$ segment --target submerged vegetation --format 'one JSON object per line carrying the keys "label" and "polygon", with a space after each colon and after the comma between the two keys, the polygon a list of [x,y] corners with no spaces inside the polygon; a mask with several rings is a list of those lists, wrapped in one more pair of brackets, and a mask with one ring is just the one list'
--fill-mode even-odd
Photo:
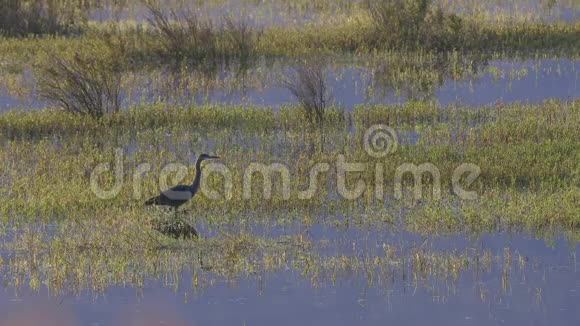
{"label": "submerged vegetation", "polygon": [[[198,295],[216,286],[216,281],[222,278],[228,279],[231,286],[249,279],[260,283],[260,291],[267,286],[267,274],[289,270],[293,271],[312,286],[317,288],[336,285],[353,279],[360,280],[361,287],[387,289],[402,287],[412,291],[424,291],[430,295],[454,296],[453,286],[463,274],[485,275],[504,270],[501,281],[496,287],[478,283],[477,292],[483,304],[492,301],[487,296],[488,292],[497,293],[502,297],[507,295],[512,284],[517,284],[520,276],[542,270],[540,263],[535,257],[528,257],[508,247],[501,253],[488,250],[436,252],[428,243],[417,243],[408,247],[395,243],[378,241],[379,247],[364,254],[358,253],[352,248],[341,250],[331,257],[318,253],[329,245],[312,239],[304,234],[289,235],[275,240],[252,235],[247,233],[227,234],[211,239],[204,239],[191,243],[184,242],[165,244],[161,242],[151,246],[151,238],[137,238],[128,236],[107,238],[108,245],[96,247],[88,244],[78,247],[92,236],[78,224],[63,226],[62,230],[76,236],[48,236],[34,228],[27,228],[6,246],[16,252],[5,264],[10,276],[9,283],[17,294],[26,286],[36,292],[44,285],[52,297],[70,294],[79,295],[86,292],[98,295],[111,286],[131,286],[137,289],[146,288],[148,279],[159,279],[164,287],[172,288],[176,293]],[[29,257],[35,257],[41,264],[25,264]],[[106,232],[99,232],[95,237],[106,237]],[[340,246],[340,240],[333,240],[333,245]]]}
{"label": "submerged vegetation", "polygon": [[[505,271],[499,291],[505,291],[512,280],[512,271],[524,270],[529,258],[514,252],[471,251],[440,251],[422,243],[392,243],[392,235],[410,232],[429,237],[460,234],[470,237],[492,232],[527,232],[550,239],[562,231],[572,242],[579,237],[578,203],[580,194],[577,159],[579,139],[576,130],[580,117],[577,102],[549,101],[539,105],[499,105],[493,108],[440,107],[420,102],[397,106],[360,108],[335,120],[328,119],[325,152],[311,149],[320,139],[308,134],[299,106],[275,112],[259,108],[248,110],[210,107],[182,108],[142,108],[95,120],[57,111],[3,114],[0,122],[3,141],[0,152],[5,161],[1,170],[3,231],[14,235],[2,247],[11,252],[3,264],[9,276],[8,283],[18,291],[25,285],[35,290],[44,285],[52,295],[84,292],[101,293],[111,286],[129,284],[137,289],[145,286],[145,279],[159,279],[177,291],[210,289],[218,278],[234,283],[244,279],[262,279],[265,274],[289,269],[299,274],[314,287],[359,277],[369,287],[393,286],[405,279],[425,291],[439,291],[432,278],[447,280],[451,287],[461,274]],[[190,162],[192,152],[217,151],[233,174],[233,199],[212,200],[201,194],[188,209],[189,222],[201,227],[205,236],[197,240],[174,240],[154,231],[156,219],[164,213],[147,210],[140,203],[158,190],[158,177],[166,163]],[[349,162],[362,162],[369,167],[364,172],[348,174],[346,183],[352,187],[360,178],[367,185],[363,196],[353,201],[333,197],[335,170],[319,178],[320,192],[307,201],[293,195],[308,184],[308,170],[318,162],[334,162],[337,154],[344,154]],[[410,193],[400,200],[393,198],[393,176],[398,165],[405,162],[431,162],[441,170],[443,195],[439,201],[431,197],[432,180],[424,180],[424,199],[415,202]],[[284,200],[280,180],[275,178],[273,196],[267,200],[259,190],[249,199],[242,198],[242,174],[246,166],[253,162],[285,162],[290,169],[292,196]],[[384,160],[371,158],[360,146],[365,128],[378,122],[388,123],[400,132],[401,145]],[[122,165],[122,191],[117,197],[102,201],[90,189],[91,171],[104,162]],[[477,200],[460,201],[449,191],[452,170],[463,161],[480,165],[482,173],[470,189],[477,191]],[[330,255],[321,253],[329,246],[365,246],[350,239],[313,239],[305,230],[319,225],[338,234],[349,231],[372,232],[378,247],[361,251],[338,249]],[[375,164],[385,165],[385,198],[376,197]],[[141,162],[151,163],[152,170],[144,174],[139,187],[135,188],[134,173]],[[106,173],[98,182],[109,190],[118,178]],[[222,179],[218,175],[205,180],[215,189],[221,189]],[[403,136],[408,132],[418,132],[419,138],[413,145]],[[115,163],[117,146],[125,153],[121,163]],[[25,263],[34,256],[35,266]],[[192,180],[191,168],[185,180]]]}

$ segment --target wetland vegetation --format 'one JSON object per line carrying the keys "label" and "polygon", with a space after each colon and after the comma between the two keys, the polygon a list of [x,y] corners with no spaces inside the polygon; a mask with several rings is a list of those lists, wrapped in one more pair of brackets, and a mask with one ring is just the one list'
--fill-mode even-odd
{"label": "wetland vegetation", "polygon": [[[578,284],[576,250],[580,232],[580,106],[577,63],[580,43],[580,8],[576,1],[507,0],[502,2],[459,0],[326,1],[274,0],[256,4],[252,1],[85,2],[74,7],[67,1],[0,1],[0,278],[4,287],[0,307],[32,306],[36,296],[79,314],[71,324],[117,324],[121,321],[75,310],[75,304],[91,311],[108,299],[109,310],[120,311],[116,299],[160,304],[166,290],[178,301],[171,303],[185,325],[224,316],[222,323],[264,324],[240,307],[239,298],[249,309],[272,308],[272,321],[285,314],[274,302],[299,313],[286,322],[332,322],[331,314],[341,314],[343,323],[398,321],[398,313],[411,317],[408,311],[425,310],[424,323],[436,315],[440,323],[574,323]],[[222,157],[217,164],[204,164],[203,191],[187,204],[176,223],[172,214],[145,206],[143,201],[163,190],[163,184],[189,184],[194,179],[196,158],[204,152]],[[174,238],[155,229],[158,222],[194,225],[201,235],[195,238]],[[4,315],[16,325],[23,317],[14,312]],[[215,308],[190,312],[191,303]],[[128,289],[137,294],[126,300],[119,291]],[[369,134],[378,126],[390,137]]]}

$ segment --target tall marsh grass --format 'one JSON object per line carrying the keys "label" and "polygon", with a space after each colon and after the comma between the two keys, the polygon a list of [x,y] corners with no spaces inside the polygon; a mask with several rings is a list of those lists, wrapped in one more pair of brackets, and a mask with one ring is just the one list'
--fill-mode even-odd
{"label": "tall marsh grass", "polygon": [[152,2],[145,5],[149,12],[148,22],[154,34],[157,38],[166,54],[170,54],[176,56],[198,56],[202,57],[216,54],[216,37],[211,22],[201,20],[196,13],[188,9],[183,9],[177,10],[172,8],[168,11],[158,3]]}
{"label": "tall marsh grass", "polygon": [[236,51],[238,55],[245,59],[255,52],[254,45],[255,41],[258,41],[263,31],[256,30],[250,27],[248,23],[241,18],[237,19],[227,16],[224,17],[225,31],[230,43]]}
{"label": "tall marsh grass", "polygon": [[445,12],[439,7],[433,7],[433,0],[371,0],[367,1],[369,15],[376,27],[378,34],[377,41],[382,42],[398,47],[424,47],[432,49],[446,49],[459,45],[457,39],[462,34],[464,26],[462,19],[455,14]]}
{"label": "tall marsh grass", "polygon": [[0,0],[0,33],[9,36],[26,36],[30,34],[56,34],[65,33],[72,30],[75,22],[75,13],[73,9],[62,6],[61,1],[55,0],[32,0],[28,1],[18,0]]}
{"label": "tall marsh grass", "polygon": [[182,5],[176,8],[164,6],[157,2],[151,2],[146,4],[148,12],[148,24],[152,35],[153,47],[159,47],[160,54],[167,57],[197,59],[208,59],[213,60],[233,57],[246,58],[255,51],[255,44],[261,35],[260,31],[252,29],[243,19],[234,19],[228,16],[224,16],[221,22],[214,23],[212,20],[205,18],[190,8]]}

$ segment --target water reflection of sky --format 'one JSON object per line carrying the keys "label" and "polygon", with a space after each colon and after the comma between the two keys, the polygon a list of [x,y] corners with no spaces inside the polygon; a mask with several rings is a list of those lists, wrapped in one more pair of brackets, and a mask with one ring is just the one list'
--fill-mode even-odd
{"label": "water reflection of sky", "polygon": [[[444,71],[439,78],[444,78],[425,90],[417,89],[404,80],[391,80],[381,81],[381,76],[367,68],[357,68],[346,66],[327,68],[327,85],[330,101],[336,105],[351,111],[356,105],[369,104],[402,103],[409,99],[433,99],[445,106],[456,102],[472,106],[481,106],[490,105],[498,101],[506,103],[518,102],[527,103],[537,103],[547,99],[558,99],[565,100],[577,97],[580,93],[580,66],[577,60],[564,59],[522,60],[497,60],[489,62],[482,71],[458,80],[451,80]],[[153,83],[144,72],[135,78],[136,82],[130,85],[132,89],[123,91],[122,102],[124,107],[145,103],[165,101],[170,105],[178,104],[185,105],[211,103],[219,103],[231,105],[254,105],[268,107],[278,107],[296,102],[282,80],[293,74],[289,65],[275,65],[271,67],[261,67],[268,81],[256,87],[252,85],[242,87],[242,83],[237,81],[236,72],[221,72],[212,78],[221,85],[214,87],[205,87],[203,91],[196,88],[168,87],[162,84],[164,79],[172,76],[170,72],[161,73],[160,81]],[[29,98],[19,99],[13,97],[5,91],[0,96],[0,111],[11,108],[36,109],[44,107],[46,103],[36,97],[33,84],[27,81],[31,88]],[[175,84],[180,81],[172,79]]]}
{"label": "water reflection of sky", "polygon": [[[405,280],[399,273],[391,280],[383,280],[382,287],[375,283],[369,287],[365,277],[358,275],[351,277],[339,277],[334,284],[325,279],[315,287],[305,278],[292,271],[282,271],[265,274],[259,282],[255,276],[242,277],[236,284],[220,280],[196,293],[192,290],[188,274],[183,275],[177,290],[156,280],[147,280],[143,290],[136,290],[129,286],[108,288],[105,297],[95,298],[91,295],[50,297],[45,288],[38,294],[32,294],[25,290],[16,297],[10,288],[0,294],[0,315],[11,324],[28,325],[47,324],[70,325],[201,325],[209,324],[284,325],[304,324],[309,325],[332,324],[344,325],[361,324],[382,325],[386,324],[441,325],[576,325],[580,319],[580,313],[576,308],[580,302],[580,277],[573,259],[578,246],[571,248],[563,239],[556,240],[553,247],[547,246],[545,242],[518,235],[492,235],[475,241],[453,238],[435,240],[434,247],[444,250],[471,248],[489,249],[493,254],[503,258],[504,248],[509,246],[515,261],[516,252],[530,259],[522,270],[512,263],[505,293],[502,289],[502,262],[495,263],[491,271],[483,271],[477,274],[471,271],[461,273],[456,283],[446,278],[437,279],[432,277],[417,288],[409,275]],[[537,257],[541,263],[533,264],[532,257]]]}
{"label": "water reflection of sky", "polygon": [[[315,12],[311,10],[300,10],[293,6],[281,3],[269,2],[259,2],[235,1],[222,1],[221,3],[208,1],[200,1],[183,5],[174,6],[176,15],[188,15],[193,13],[204,19],[209,19],[216,25],[223,21],[223,17],[235,17],[253,28],[266,28],[269,26],[302,26],[309,22],[316,21],[319,15]],[[99,8],[94,8],[88,11],[88,21],[105,22],[114,20],[127,21],[134,21],[138,23],[145,23],[149,17],[148,10],[137,2],[124,7],[109,5]],[[331,15],[340,11],[331,4],[324,15]]]}
{"label": "water reflection of sky", "polygon": [[[318,3],[278,1],[257,1],[231,0],[227,1],[190,1],[186,6],[215,21],[219,21],[224,16],[233,15],[242,16],[252,27],[264,27],[274,25],[300,25],[337,15],[347,15],[352,14],[354,10],[360,10],[363,6],[364,0],[347,1],[343,0],[335,1],[322,1]],[[541,19],[545,21],[559,21],[572,22],[577,21],[580,16],[580,7],[571,0],[559,1],[525,0],[495,1],[467,0],[436,0],[434,3],[463,15],[470,15],[485,16],[490,19],[511,16],[515,16],[519,19]],[[147,10],[138,2],[130,2],[121,6],[106,1],[88,10],[88,19],[92,21],[104,22],[114,20],[130,20],[141,22],[147,20]]]}
{"label": "water reflection of sky", "polygon": [[[537,103],[549,98],[567,99],[574,98],[580,95],[580,90],[578,64],[559,60],[544,61],[540,70],[535,73],[532,68],[534,62],[530,61],[523,63],[499,62],[491,64],[503,69],[517,65],[528,70],[527,75],[514,80],[504,77],[498,80],[489,73],[472,82],[465,81],[456,83],[448,81],[434,94],[441,104],[447,104],[455,101],[475,106],[490,104],[497,100],[507,103],[516,102],[522,102]],[[556,71],[560,69],[560,74]]]}

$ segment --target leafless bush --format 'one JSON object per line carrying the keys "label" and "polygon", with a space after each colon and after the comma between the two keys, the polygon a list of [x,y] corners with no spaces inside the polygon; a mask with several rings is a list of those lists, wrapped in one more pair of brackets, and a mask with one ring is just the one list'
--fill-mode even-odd
{"label": "leafless bush", "polygon": [[74,10],[61,6],[57,0],[33,0],[29,1],[15,0],[0,0],[0,33],[10,36],[25,36],[29,34],[50,34],[63,33],[69,31],[73,24],[74,18]]}
{"label": "leafless bush", "polygon": [[202,21],[195,12],[188,8],[185,8],[164,10],[158,3],[152,2],[145,4],[149,12],[148,21],[153,31],[157,35],[166,54],[182,57],[187,57],[215,55],[216,51],[216,36],[213,30],[211,22],[207,21]]}
{"label": "leafless bush", "polygon": [[398,43],[404,43],[416,41],[420,29],[428,10],[432,0],[369,0],[368,5],[370,16],[379,29],[388,34],[389,40]]}
{"label": "leafless bush", "polygon": [[324,122],[327,98],[325,77],[324,68],[324,62],[321,60],[315,60],[299,65],[294,68],[295,74],[295,79],[286,81],[286,86],[291,93],[300,103],[305,115],[310,122],[319,126],[320,136],[320,142],[321,150],[324,151]]}
{"label": "leafless bush", "polygon": [[84,49],[65,56],[59,56],[48,54],[45,62],[36,69],[39,88],[39,96],[61,107],[66,111],[79,114],[87,114],[97,118],[109,113],[118,112],[120,107],[119,102],[122,70],[121,65],[121,56],[118,49],[108,42],[100,42],[96,44],[92,44],[89,49]]}
{"label": "leafless bush", "polygon": [[457,38],[461,36],[463,26],[462,21],[456,14],[444,12],[440,7],[434,7],[431,0],[367,0],[367,5],[369,14],[380,33],[378,40],[392,46],[403,46],[410,47],[421,46],[436,49],[444,49],[455,46],[461,45],[461,41]]}
{"label": "leafless bush", "polygon": [[295,73],[295,79],[286,82],[286,86],[292,94],[300,103],[307,117],[313,122],[319,123],[321,125],[323,124],[324,114],[326,107],[326,87],[323,64],[318,61],[308,63],[294,67]]}

